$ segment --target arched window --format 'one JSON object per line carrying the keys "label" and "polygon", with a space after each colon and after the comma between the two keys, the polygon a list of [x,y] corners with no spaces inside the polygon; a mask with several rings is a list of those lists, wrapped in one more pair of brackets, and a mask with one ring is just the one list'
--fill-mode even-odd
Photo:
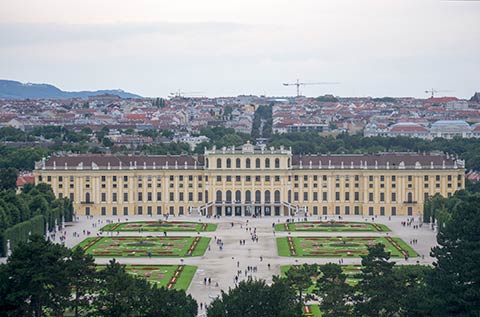
{"label": "arched window", "polygon": [[227,190],[226,193],[226,200],[227,202],[231,202],[232,200],[232,192],[229,190]]}
{"label": "arched window", "polygon": [[237,202],[241,202],[241,191],[239,190],[238,189],[235,193],[235,201]]}
{"label": "arched window", "polygon": [[288,202],[291,203],[292,199],[292,194],[291,190],[288,190]]}
{"label": "arched window", "polygon": [[260,190],[257,190],[255,193],[255,202],[257,203],[261,202],[261,194]]}
{"label": "arched window", "polygon": [[271,159],[267,158],[265,160],[265,168],[270,168],[270,160]]}
{"label": "arched window", "polygon": [[280,162],[279,158],[276,158],[275,161],[275,168],[280,168]]}
{"label": "arched window", "polygon": [[209,160],[207,157],[206,162],[206,167],[208,170],[209,166]]}
{"label": "arched window", "polygon": [[407,200],[408,202],[412,202],[413,200],[413,196],[411,192],[410,191],[407,195]]}
{"label": "arched window", "polygon": [[90,194],[88,191],[85,195],[85,201],[86,203],[90,203]]}
{"label": "arched window", "polygon": [[251,161],[248,157],[246,160],[246,168],[251,168]]}
{"label": "arched window", "polygon": [[290,158],[288,158],[287,165],[288,168],[292,167],[291,166],[291,162]]}
{"label": "arched window", "polygon": [[226,161],[226,168],[231,168],[231,160],[229,157]]}
{"label": "arched window", "polygon": [[249,203],[250,201],[251,203],[251,194],[250,190],[247,190],[245,193],[245,202]]}
{"label": "arched window", "polygon": [[270,191],[268,190],[266,190],[264,195],[265,195],[264,199],[266,203],[269,203],[270,201]]}
{"label": "arched window", "polygon": [[220,158],[218,158],[217,161],[217,168],[222,168],[222,162]]}
{"label": "arched window", "polygon": [[258,170],[260,167],[260,160],[258,157],[255,162],[255,166]]}
{"label": "arched window", "polygon": [[274,200],[276,203],[280,202],[280,191],[278,190],[277,189],[274,193]]}
{"label": "arched window", "polygon": [[241,168],[241,161],[238,157],[236,160],[236,168]]}
{"label": "arched window", "polygon": [[222,193],[219,189],[216,193],[216,200],[217,202],[221,202],[222,200]]}

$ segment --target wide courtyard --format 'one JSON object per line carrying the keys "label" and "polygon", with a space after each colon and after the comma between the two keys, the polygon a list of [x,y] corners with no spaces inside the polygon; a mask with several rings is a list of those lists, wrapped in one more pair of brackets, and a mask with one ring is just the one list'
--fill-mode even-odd
{"label": "wide courtyard", "polygon": [[[65,244],[69,247],[80,246],[94,256],[97,264],[104,265],[112,258],[127,266],[127,271],[138,276],[142,276],[160,285],[177,289],[185,289],[200,303],[208,304],[224,290],[234,287],[237,275],[239,281],[249,278],[261,278],[271,283],[273,275],[280,275],[286,266],[315,263],[322,264],[330,262],[338,263],[341,258],[344,265],[356,271],[368,244],[379,242],[386,244],[388,250],[392,252],[393,260],[400,264],[431,264],[433,259],[429,256],[430,248],[435,245],[435,233],[427,224],[417,229],[401,224],[408,218],[404,217],[393,217],[363,218],[359,216],[344,217],[341,221],[332,217],[327,218],[310,217],[307,222],[296,218],[294,223],[302,226],[292,227],[292,219],[289,217],[290,231],[281,231],[281,227],[286,228],[287,217],[265,217],[261,218],[223,217],[219,219],[200,217],[170,217],[169,222],[174,220],[175,226],[162,222],[164,217],[138,217],[127,220],[136,222],[134,227],[126,223],[126,219],[121,217],[80,217],[78,221],[67,224]],[[309,254],[307,252],[322,250],[336,250],[341,253]],[[410,254],[407,259],[394,244],[390,243],[390,238],[397,242],[401,249]],[[292,256],[288,241],[289,237],[294,244],[296,256]],[[281,243],[277,245],[277,239],[286,242],[279,253]],[[208,231],[215,227],[207,224],[216,224],[216,231]],[[205,310],[200,310],[199,316],[204,316]],[[192,249],[193,242],[197,240],[197,245]],[[153,230],[149,223],[155,223]],[[106,231],[107,224],[112,231]],[[418,218],[413,223],[419,225]],[[171,283],[176,273],[175,283]],[[256,269],[248,271],[248,267]],[[306,225],[308,230],[302,230]],[[414,239],[419,243],[413,244]],[[176,230],[183,227],[183,231]],[[252,239],[252,235],[259,239]]]}

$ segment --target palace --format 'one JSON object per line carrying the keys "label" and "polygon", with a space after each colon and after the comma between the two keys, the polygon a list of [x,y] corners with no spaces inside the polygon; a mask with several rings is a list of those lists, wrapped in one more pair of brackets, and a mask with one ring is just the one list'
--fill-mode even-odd
{"label": "palace", "polygon": [[77,215],[168,215],[201,214],[229,216],[259,216],[307,214],[312,215],[407,215],[416,216],[421,214],[424,201],[430,196],[437,194],[447,197],[464,187],[464,162],[448,155],[407,153],[383,153],[371,155],[293,155],[291,151],[282,147],[278,149],[262,147],[246,144],[240,147],[205,150],[204,155],[152,156],[108,155],[80,155],[54,156],[36,163],[34,174],[36,183],[46,183],[51,185],[57,197],[69,197],[73,202]]}

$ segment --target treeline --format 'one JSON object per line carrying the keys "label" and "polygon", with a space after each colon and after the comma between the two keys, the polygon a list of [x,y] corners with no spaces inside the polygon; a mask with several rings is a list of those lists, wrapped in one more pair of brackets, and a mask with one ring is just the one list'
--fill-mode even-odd
{"label": "treeline", "polygon": [[35,186],[27,183],[20,194],[16,194],[14,190],[6,190],[0,191],[0,255],[5,256],[7,251],[7,240],[10,240],[10,246],[12,250],[20,243],[27,240],[31,234],[45,234],[45,229],[53,230],[56,222],[59,226],[62,220],[67,221],[72,221],[73,217],[73,206],[69,199],[65,198],[60,199],[56,199],[54,194],[50,186],[42,183]]}
{"label": "treeline", "polygon": [[439,138],[431,140],[425,140],[416,138],[402,137],[389,138],[385,137],[370,137],[366,138],[361,135],[340,134],[336,136],[322,136],[316,133],[289,133],[287,134],[274,134],[269,140],[269,145],[277,147],[281,145],[288,147],[292,147],[292,151],[296,154],[333,153],[337,154],[346,153],[375,153],[389,151],[399,151],[426,152],[439,151],[458,155],[460,159],[464,159],[468,169],[480,170],[480,139],[472,138],[468,139],[462,138],[457,138],[450,140]]}
{"label": "treeline", "polygon": [[[256,118],[265,118],[262,137],[269,136],[268,146],[280,146],[291,147],[294,154],[332,153],[336,154],[349,153],[376,153],[388,151],[413,152],[428,152],[437,151],[451,153],[465,160],[467,169],[480,170],[480,139],[474,138],[467,139],[457,138],[450,140],[439,138],[432,140],[404,137],[389,138],[385,137],[370,137],[366,138],[361,135],[340,134],[335,136],[323,136],[316,133],[304,133],[270,134],[271,128],[271,106],[262,106],[257,109]],[[34,147],[17,148],[5,145],[0,145],[0,168],[13,167],[19,170],[33,170],[34,162],[51,153],[58,151],[81,153],[102,153],[106,151],[104,141],[109,139],[105,137],[109,129],[102,129],[96,133],[98,139],[101,143],[92,145],[86,141],[91,130],[87,128],[69,138],[70,142],[62,141],[55,142],[46,149]],[[255,126],[252,135],[237,133],[232,128],[216,127],[203,127],[198,135],[207,136],[211,141],[201,143],[192,151],[186,143],[173,143],[143,145],[133,149],[123,146],[110,148],[111,153],[170,154],[195,153],[202,154],[205,147],[210,148],[214,145],[218,148],[225,146],[239,146],[251,140],[255,142],[255,137],[259,136],[260,119],[255,119]],[[74,132],[67,132],[58,127],[38,129],[52,138],[62,134],[64,138]],[[161,135],[167,137],[171,136],[171,130],[141,132],[140,134],[155,137]],[[21,130],[11,128],[1,128],[0,132],[8,129],[14,136]]]}
{"label": "treeline", "polygon": [[[382,244],[368,246],[368,255],[362,257],[362,267],[360,272],[354,276],[359,282],[355,285],[347,282],[347,276],[340,265],[331,263],[323,265],[308,265],[292,266],[283,279],[274,277],[272,287],[257,281],[243,282],[212,302],[207,311],[209,317],[227,317],[242,316],[246,317],[271,316],[302,316],[301,307],[308,302],[318,302],[323,317],[371,317],[459,317],[480,316],[480,238],[480,194],[464,192],[445,201],[449,216],[439,228],[437,239],[438,245],[431,250],[431,256],[436,258],[433,267],[416,265],[398,265],[390,261],[390,255]],[[272,296],[277,299],[277,307],[272,301]]]}
{"label": "treeline", "polygon": [[70,143],[76,143],[89,140],[92,132],[91,128],[85,127],[79,133],[61,126],[45,125],[47,126],[36,126],[30,131],[24,131],[11,127],[4,127],[0,128],[0,138],[2,141],[17,142],[36,141],[39,137],[54,141],[62,141]]}
{"label": "treeline", "polygon": [[242,133],[236,133],[233,128],[215,127],[205,127],[201,129],[199,135],[207,136],[210,140],[207,142],[203,142],[197,145],[193,153],[204,154],[204,148],[211,149],[214,145],[218,148],[235,146],[239,146],[245,143],[251,139],[250,135]]}
{"label": "treeline", "polygon": [[197,303],[190,295],[186,295],[184,291],[171,290],[160,288],[144,279],[133,277],[126,272],[125,267],[113,260],[105,267],[100,270],[96,267],[93,257],[84,254],[81,248],[68,249],[60,245],[45,241],[42,236],[33,235],[28,242],[20,244],[8,259],[6,264],[0,264],[0,311],[2,316],[71,316],[140,317],[167,316],[192,317],[197,315]]}
{"label": "treeline", "polygon": [[33,170],[35,161],[40,161],[46,154],[47,156],[48,151],[37,147],[24,147],[20,148],[4,145],[0,145],[0,169],[13,168],[20,170]]}

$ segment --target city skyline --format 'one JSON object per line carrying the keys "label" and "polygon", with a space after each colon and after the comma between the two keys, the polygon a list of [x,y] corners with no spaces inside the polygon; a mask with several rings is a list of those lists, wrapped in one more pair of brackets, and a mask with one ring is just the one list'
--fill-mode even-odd
{"label": "city skyline", "polygon": [[305,0],[292,4],[286,1],[264,1],[255,4],[251,1],[225,3],[213,0],[200,3],[186,1],[161,3],[146,1],[132,3],[107,1],[71,1],[67,4],[60,1],[35,2],[6,0],[2,6],[0,30],[0,66],[2,77],[23,82],[46,82],[70,91],[118,88],[145,96],[165,96],[176,91],[202,91],[205,96],[231,96],[243,94],[295,96],[295,87],[283,87],[282,82],[293,82],[298,78],[305,82],[332,81],[340,84],[302,87],[301,93],[307,96],[330,94],[341,96],[408,96],[427,98],[426,89],[450,90],[445,95],[469,98],[477,91],[475,77],[480,69],[480,40],[479,3],[474,1],[386,1],[328,1],[314,2]]}

